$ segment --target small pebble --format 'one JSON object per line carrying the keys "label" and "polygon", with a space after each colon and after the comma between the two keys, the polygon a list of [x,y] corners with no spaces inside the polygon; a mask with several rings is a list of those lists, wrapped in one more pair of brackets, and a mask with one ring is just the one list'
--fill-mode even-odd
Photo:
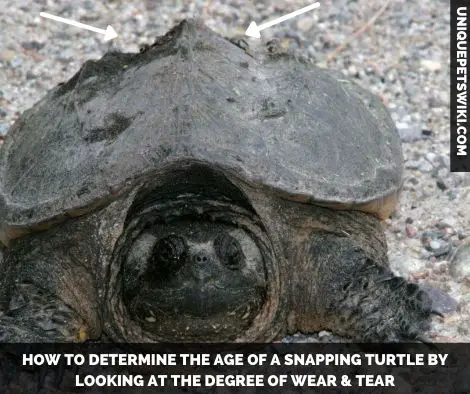
{"label": "small pebble", "polygon": [[19,56],[16,56],[11,59],[9,63],[12,68],[16,68],[20,67],[23,63],[23,59]]}
{"label": "small pebble", "polygon": [[45,44],[46,43],[40,43],[36,41],[25,41],[27,42],[22,42],[21,45],[24,49],[29,50],[39,50],[43,48]]}
{"label": "small pebble", "polygon": [[69,48],[60,52],[58,56],[58,59],[63,62],[67,62],[71,60],[73,58],[74,54],[73,50]]}
{"label": "small pebble", "polygon": [[440,92],[437,92],[429,97],[428,99],[428,103],[431,108],[436,108],[449,105],[449,93],[444,91]]}
{"label": "small pebble", "polygon": [[434,262],[432,269],[435,274],[443,274],[447,271],[448,265],[448,263],[444,261],[442,262]]}
{"label": "small pebble", "polygon": [[396,125],[398,131],[400,136],[400,139],[404,142],[412,142],[421,140],[424,138],[422,132],[421,126],[415,125],[416,126],[411,126],[406,123],[401,123],[397,122]]}
{"label": "small pebble", "polygon": [[449,190],[447,194],[449,201],[452,201],[457,199],[458,193],[454,190]]}
{"label": "small pebble", "polygon": [[422,132],[423,136],[432,136],[433,134],[433,132],[432,131],[427,129],[423,129]]}
{"label": "small pebble", "polygon": [[433,170],[433,165],[428,161],[424,159],[421,159],[420,162],[419,166],[419,170],[422,172],[429,172]]}
{"label": "small pebble", "polygon": [[452,231],[450,232],[454,233],[453,228],[456,224],[456,220],[455,219],[451,217],[447,217],[447,218],[436,223],[436,228],[437,228],[444,231],[445,232]]}
{"label": "small pebble", "polygon": [[315,22],[314,18],[310,17],[303,17],[299,19],[297,23],[297,28],[303,32],[307,32],[311,30],[315,24]]}
{"label": "small pebble", "polygon": [[445,176],[439,176],[436,182],[437,187],[441,190],[446,190],[455,188],[461,185],[463,178],[459,175],[460,174],[447,172]]}
{"label": "small pebble", "polygon": [[418,169],[420,165],[420,161],[414,160],[409,160],[405,162],[405,168],[410,169]]}
{"label": "small pebble", "polygon": [[[466,232],[462,231],[458,231],[457,236],[458,234],[458,239],[460,240],[464,240],[469,237],[470,237],[470,234]],[[470,242],[470,239],[469,240]]]}
{"label": "small pebble", "polygon": [[416,236],[417,232],[417,231],[416,227],[410,225],[406,225],[405,229],[406,233],[409,238],[414,238]]}
{"label": "small pebble", "polygon": [[425,267],[426,263],[425,259],[412,258],[406,257],[401,253],[395,253],[389,256],[390,260],[389,261],[391,269],[398,275],[403,277],[407,277],[414,272],[422,271]]}
{"label": "small pebble", "polygon": [[425,59],[421,59],[420,63],[422,67],[429,71],[433,72],[440,71],[442,67],[441,63],[437,61]]}
{"label": "small pebble", "polygon": [[429,232],[424,232],[421,238],[422,243],[428,252],[429,251],[435,257],[439,257],[447,254],[451,249],[451,244],[444,239],[443,238],[445,234],[444,232],[428,231]]}
{"label": "small pebble", "polygon": [[428,294],[432,301],[432,309],[443,314],[447,314],[455,312],[457,310],[458,302],[452,297],[438,288],[434,287],[427,283],[424,283],[419,286]]}
{"label": "small pebble", "polygon": [[0,137],[5,137],[7,134],[9,128],[7,124],[2,123],[1,125],[0,123]]}
{"label": "small pebble", "polygon": [[436,186],[441,190],[443,191],[449,189],[449,186],[445,179],[444,179],[440,177],[436,182]]}
{"label": "small pebble", "polygon": [[0,62],[7,63],[11,62],[15,57],[16,56],[16,52],[11,50],[2,50],[4,51],[0,51]]}
{"label": "small pebble", "polygon": [[435,153],[431,152],[427,152],[425,156],[426,160],[428,160],[430,163],[434,163],[437,159],[438,157]]}
{"label": "small pebble", "polygon": [[470,277],[470,243],[466,243],[458,247],[452,255],[449,261],[449,271],[453,277],[457,280],[462,280],[467,277]]}
{"label": "small pebble", "polygon": [[429,245],[434,256],[437,257],[443,256],[449,253],[451,249],[451,244],[443,240],[433,241],[435,240],[431,241]]}

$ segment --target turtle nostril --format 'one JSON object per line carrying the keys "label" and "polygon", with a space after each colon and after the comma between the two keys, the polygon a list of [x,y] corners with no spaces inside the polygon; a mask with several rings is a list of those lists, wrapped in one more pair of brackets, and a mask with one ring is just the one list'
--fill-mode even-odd
{"label": "turtle nostril", "polygon": [[207,261],[208,260],[206,255],[202,254],[196,254],[198,255],[194,256],[194,261],[198,263],[202,263]]}

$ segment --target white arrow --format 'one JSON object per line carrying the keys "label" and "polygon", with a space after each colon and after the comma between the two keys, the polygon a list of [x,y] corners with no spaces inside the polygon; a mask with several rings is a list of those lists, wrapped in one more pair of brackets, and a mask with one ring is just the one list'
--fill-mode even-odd
{"label": "white arrow", "polygon": [[105,42],[113,39],[117,37],[118,35],[112,26],[108,25],[106,29],[102,29],[98,28],[78,22],[68,19],[60,17],[44,12],[40,12],[40,16],[77,27],[99,33],[104,35],[104,40]]}
{"label": "white arrow", "polygon": [[248,36],[256,38],[261,38],[260,31],[280,23],[314,9],[320,7],[320,3],[317,2],[310,5],[288,14],[268,22],[261,24],[258,26],[256,22],[252,21],[249,26],[245,33]]}

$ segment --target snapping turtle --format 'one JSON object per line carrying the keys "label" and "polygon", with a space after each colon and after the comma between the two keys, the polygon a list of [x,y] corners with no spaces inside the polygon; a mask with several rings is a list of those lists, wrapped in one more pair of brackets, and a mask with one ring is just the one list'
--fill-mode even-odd
{"label": "snapping turtle", "polygon": [[258,57],[193,20],[185,20],[139,54],[110,52],[98,61],[87,61],[69,81],[56,87],[14,124],[0,152],[0,230],[5,249],[0,281],[0,331],[4,341],[59,341],[107,338],[116,341],[268,341],[296,331],[311,332],[325,329],[360,340],[392,341],[416,338],[428,327],[431,310],[430,298],[417,286],[393,275],[388,266],[387,249],[380,219],[387,217],[395,207],[402,174],[402,156],[399,137],[381,101],[340,74],[314,67],[309,62],[275,50]]}

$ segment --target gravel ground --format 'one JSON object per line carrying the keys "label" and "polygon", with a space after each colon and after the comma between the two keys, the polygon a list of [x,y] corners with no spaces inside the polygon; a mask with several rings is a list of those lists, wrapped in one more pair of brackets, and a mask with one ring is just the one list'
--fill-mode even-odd
{"label": "gravel ground", "polygon": [[[309,55],[321,66],[340,70],[377,94],[389,109],[402,138],[405,160],[404,188],[399,209],[384,224],[389,244],[391,265],[395,271],[426,287],[439,296],[439,307],[446,317],[434,317],[430,338],[443,342],[470,342],[470,174],[449,173],[449,2],[445,0],[393,0],[369,27],[367,22],[388,3],[383,0],[322,0],[320,8],[262,32],[264,42],[276,37],[284,48],[296,48]],[[109,48],[135,52],[184,18],[201,17],[209,27],[225,36],[242,36],[249,23],[253,20],[259,23],[278,17],[310,4],[306,0],[276,1],[212,0],[204,1],[96,1],[88,0],[36,1],[0,0],[0,141],[19,114],[37,101],[53,86],[70,78],[85,60],[100,58]],[[120,36],[110,43],[103,43],[99,35],[40,18],[40,10],[103,28],[111,24]],[[329,332],[309,336],[297,335],[286,340],[292,341],[322,341],[336,339]],[[359,29],[368,27],[363,33],[354,35]],[[341,45],[343,50],[335,51]]]}

